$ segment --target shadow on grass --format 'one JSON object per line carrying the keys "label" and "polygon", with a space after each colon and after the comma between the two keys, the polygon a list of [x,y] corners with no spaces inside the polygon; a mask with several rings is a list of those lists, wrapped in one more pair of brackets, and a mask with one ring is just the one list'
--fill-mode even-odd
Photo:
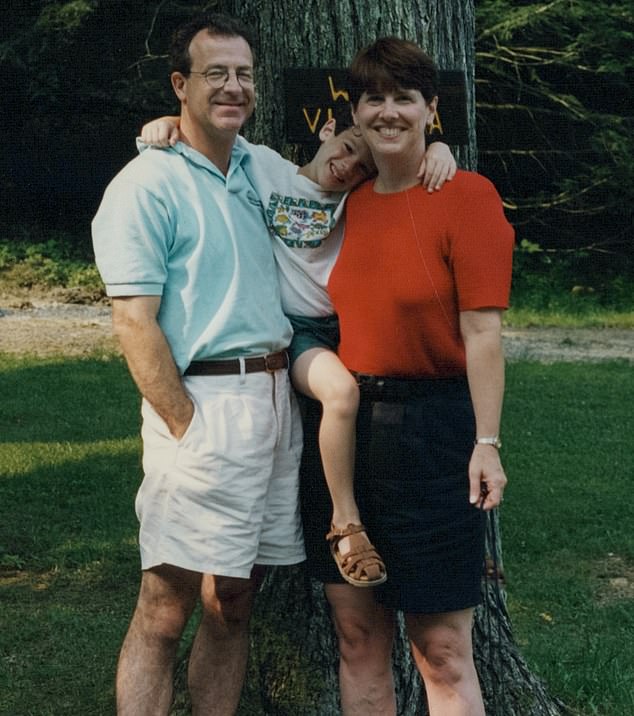
{"label": "shadow on grass", "polygon": [[0,477],[0,504],[13,506],[4,510],[0,526],[0,648],[4,669],[0,669],[0,715],[36,713],[40,716],[100,715],[114,712],[113,684],[116,658],[133,606],[139,580],[139,562],[136,542],[137,524],[132,505],[139,477],[138,448],[132,440],[97,445],[81,446],[84,454],[53,465],[43,462],[31,471]]}

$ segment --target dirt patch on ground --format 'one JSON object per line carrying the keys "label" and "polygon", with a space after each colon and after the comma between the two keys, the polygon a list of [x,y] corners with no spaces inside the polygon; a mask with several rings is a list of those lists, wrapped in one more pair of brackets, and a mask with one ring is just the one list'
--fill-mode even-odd
{"label": "dirt patch on ground", "polygon": [[598,604],[603,605],[608,605],[616,602],[634,599],[634,566],[622,557],[610,552],[605,559],[597,562],[595,566],[595,575],[598,585]]}
{"label": "dirt patch on ground", "polygon": [[29,354],[39,356],[57,355],[81,356],[105,351],[110,352],[118,350],[116,341],[112,335],[110,313],[110,308],[107,304],[87,305],[79,305],[39,302],[16,305],[17,302],[0,302],[0,352],[15,354]]}
{"label": "dirt patch on ground", "polygon": [[[119,350],[111,332],[110,307],[107,301],[89,304],[64,303],[46,298],[0,296],[0,352],[44,356],[62,353],[71,356],[88,355],[97,352]],[[546,362],[561,361],[596,361],[623,359],[634,362],[634,330],[612,329],[518,329],[508,328],[503,333],[506,356],[509,360],[522,359]]]}
{"label": "dirt patch on ground", "polygon": [[503,332],[505,352],[508,359],[536,360],[543,362],[565,361],[569,362],[578,361],[594,362],[599,361],[622,359],[634,362],[634,329],[620,329],[540,328],[520,329],[507,328]]}

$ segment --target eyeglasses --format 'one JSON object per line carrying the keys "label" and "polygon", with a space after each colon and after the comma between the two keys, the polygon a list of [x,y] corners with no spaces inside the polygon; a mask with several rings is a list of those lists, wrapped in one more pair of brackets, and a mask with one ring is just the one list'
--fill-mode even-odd
{"label": "eyeglasses", "polygon": [[[197,71],[190,71],[190,74],[199,75],[203,77],[208,86],[214,89],[218,89],[225,86],[230,78],[232,72],[228,69],[215,68],[205,72]],[[237,83],[244,89],[251,89],[254,85],[254,79],[253,72],[249,69],[238,69],[234,71]]]}

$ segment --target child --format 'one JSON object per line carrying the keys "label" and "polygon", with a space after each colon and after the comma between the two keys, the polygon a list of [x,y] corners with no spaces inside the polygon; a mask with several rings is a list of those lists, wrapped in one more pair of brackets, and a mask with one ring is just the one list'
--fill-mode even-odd
{"label": "child", "polygon": [[[250,144],[240,136],[237,141],[249,151],[245,169],[263,203],[278,268],[283,308],[293,325],[294,335],[289,351],[291,362],[291,378],[298,391],[322,403],[319,441],[322,464],[333,506],[332,527],[327,537],[332,555],[343,578],[351,584],[361,587],[377,586],[387,580],[385,565],[366,535],[354,497],[353,482],[355,451],[355,432],[359,393],[355,380],[336,355],[339,338],[338,323],[326,290],[328,278],[338,254],[343,237],[343,221],[338,221],[343,212],[346,193],[376,173],[370,151],[353,127],[336,133],[336,119],[331,119],[319,130],[321,144],[311,162],[299,168],[266,146]],[[446,144],[435,142],[428,150],[419,174],[430,191],[437,190],[455,174],[456,164]],[[144,126],[141,137],[145,144],[166,147],[179,140],[178,117],[164,117]]]}

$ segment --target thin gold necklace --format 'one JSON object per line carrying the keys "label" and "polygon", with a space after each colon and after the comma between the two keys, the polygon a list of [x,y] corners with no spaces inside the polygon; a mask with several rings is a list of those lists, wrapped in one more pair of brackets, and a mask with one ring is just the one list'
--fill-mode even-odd
{"label": "thin gold necklace", "polygon": [[411,206],[408,189],[405,192],[410,219],[419,255],[429,281],[433,289],[436,300],[442,311],[444,317],[449,327],[453,329],[453,325],[449,318],[448,314],[440,297],[431,273],[429,269],[422,250]]}

